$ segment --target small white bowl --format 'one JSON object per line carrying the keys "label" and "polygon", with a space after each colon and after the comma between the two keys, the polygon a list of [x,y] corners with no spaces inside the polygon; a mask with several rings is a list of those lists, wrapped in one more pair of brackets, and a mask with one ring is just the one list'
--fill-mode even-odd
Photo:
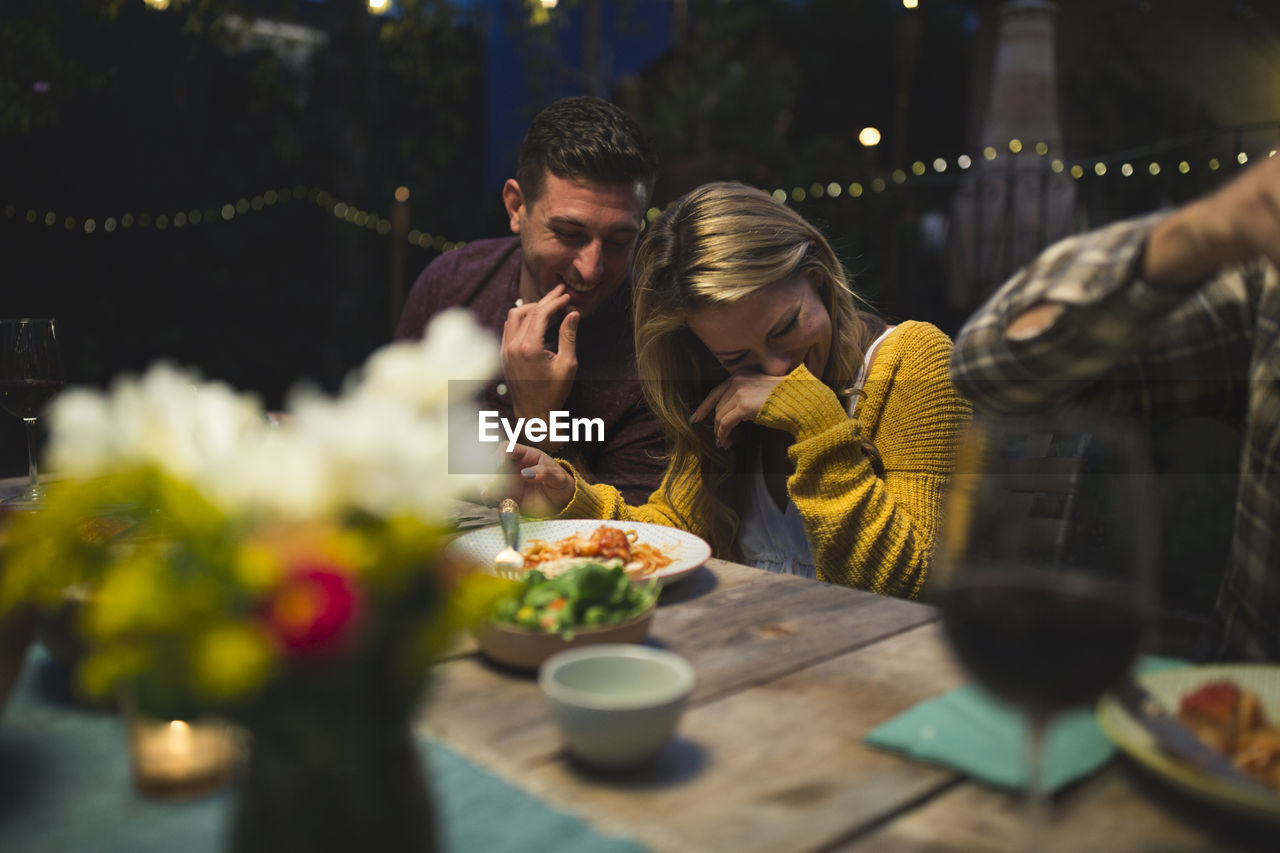
{"label": "small white bowl", "polygon": [[586,763],[611,770],[634,766],[652,757],[670,738],[697,680],[692,666],[680,655],[642,645],[604,644],[568,650],[552,656],[540,668],[539,683],[571,754]]}

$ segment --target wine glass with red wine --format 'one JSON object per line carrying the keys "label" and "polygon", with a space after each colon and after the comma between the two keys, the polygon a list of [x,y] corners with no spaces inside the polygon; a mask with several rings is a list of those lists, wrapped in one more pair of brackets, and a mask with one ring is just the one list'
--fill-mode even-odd
{"label": "wine glass with red wine", "polygon": [[27,489],[4,502],[9,506],[38,505],[42,496],[37,467],[37,419],[47,403],[66,383],[54,319],[0,319],[0,408],[25,422],[28,449],[28,468],[29,480]]}
{"label": "wine glass with red wine", "polygon": [[937,574],[946,635],[960,662],[981,686],[1023,712],[1028,720],[1028,847],[1037,849],[1048,824],[1048,806],[1041,784],[1041,750],[1044,727],[1061,711],[1090,705],[1129,672],[1155,611],[1153,574],[1154,514],[1144,446],[1132,424],[1102,416],[1078,415],[1020,419],[991,416],[976,419],[957,462]]}

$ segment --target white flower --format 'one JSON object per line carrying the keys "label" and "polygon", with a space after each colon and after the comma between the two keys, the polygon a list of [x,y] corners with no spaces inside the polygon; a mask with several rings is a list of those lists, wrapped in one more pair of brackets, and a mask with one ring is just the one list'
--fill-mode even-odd
{"label": "white flower", "polygon": [[211,500],[229,511],[295,518],[312,518],[330,515],[341,508],[342,499],[330,485],[331,478],[322,448],[306,440],[294,430],[267,428],[246,437],[234,457],[207,478],[204,488]]}
{"label": "white flower", "polygon": [[196,481],[234,456],[244,440],[263,425],[263,412],[251,396],[238,395],[223,383],[201,383],[196,376],[160,362],[140,378],[128,376],[117,380],[106,395],[78,388],[60,396],[50,407],[50,460],[55,468],[71,476],[88,477],[139,464],[154,464],[182,479]]}
{"label": "white flower", "polygon": [[415,342],[402,341],[387,345],[372,354],[348,393],[361,397],[383,397],[426,408],[447,404],[450,382],[475,382],[491,379],[500,367],[498,344],[492,333],[477,324],[468,312],[461,309],[451,309],[440,314],[431,322],[423,339]]}
{"label": "white flower", "polygon": [[73,387],[57,396],[49,407],[46,419],[50,432],[49,459],[55,468],[70,475],[87,477],[96,475],[119,460],[112,442],[115,435],[110,422],[110,408],[107,398],[95,392]]}
{"label": "white flower", "polygon": [[[78,389],[64,394],[50,409],[50,462],[69,476],[90,477],[142,464],[153,464],[196,487],[226,511],[310,519],[355,508],[379,515],[408,512],[427,519],[444,517],[452,500],[476,489],[476,478],[450,474],[449,435],[451,422],[461,430],[477,423],[474,400],[457,400],[460,390],[474,391],[499,365],[497,340],[462,311],[444,313],[431,324],[423,340],[390,344],[374,354],[336,400],[314,391],[296,390],[290,397],[291,414],[280,427],[270,425],[254,399],[160,363],[139,379],[122,378],[105,394]],[[454,460],[456,471],[477,471],[475,460]],[[455,386],[451,406],[450,381],[468,380]]]}

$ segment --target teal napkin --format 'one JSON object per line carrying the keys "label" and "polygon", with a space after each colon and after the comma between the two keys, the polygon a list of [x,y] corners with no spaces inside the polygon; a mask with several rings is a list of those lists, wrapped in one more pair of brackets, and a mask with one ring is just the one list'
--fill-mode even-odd
{"label": "teal napkin", "polygon": [[[867,745],[903,753],[917,760],[949,767],[985,783],[1013,790],[1024,790],[1029,782],[1026,765],[1027,725],[1024,715],[974,685],[967,685],[919,704],[869,732],[863,740]],[[1102,767],[1115,753],[1115,748],[1096,723],[1092,708],[1059,715],[1047,729],[1043,746],[1042,787],[1050,793]],[[1137,672],[1144,673],[1185,666],[1188,662],[1169,658],[1145,657],[1138,662]]]}

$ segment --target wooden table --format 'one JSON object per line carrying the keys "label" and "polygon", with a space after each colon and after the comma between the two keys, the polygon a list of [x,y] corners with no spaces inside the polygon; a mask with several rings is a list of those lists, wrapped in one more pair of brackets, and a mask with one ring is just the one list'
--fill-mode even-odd
{"label": "wooden table", "polygon": [[[650,768],[613,776],[594,774],[566,758],[533,677],[494,667],[467,646],[442,663],[419,727],[508,780],[566,811],[581,815],[603,830],[636,838],[658,851],[765,851],[818,850],[883,851],[1014,850],[1023,842],[1020,799],[968,781],[954,773],[866,747],[860,741],[869,730],[913,705],[963,683],[964,677],[946,649],[934,608],[714,560],[691,577],[663,592],[650,641],[686,656],[697,670],[698,685],[675,738]],[[1280,829],[1245,825],[1173,792],[1121,759],[1057,797],[1053,850],[1160,851],[1276,850]]]}
{"label": "wooden table", "polygon": [[[607,777],[587,771],[566,758],[533,677],[490,665],[466,642],[438,665],[433,690],[418,727],[524,790],[609,832],[636,838],[657,851],[1007,851],[1021,848],[1022,802],[1015,796],[974,783],[954,773],[861,745],[865,733],[908,708],[965,682],[940,633],[937,611],[926,606],[713,560],[688,578],[663,592],[649,642],[683,654],[695,667],[699,683],[677,734],[653,765],[639,771]],[[1280,849],[1280,828],[1244,823],[1179,794],[1121,759],[1057,796],[1051,849],[1066,851],[1272,851]],[[494,511],[461,502],[454,518],[465,528],[496,522]],[[0,479],[0,498],[26,485],[23,477]]]}

